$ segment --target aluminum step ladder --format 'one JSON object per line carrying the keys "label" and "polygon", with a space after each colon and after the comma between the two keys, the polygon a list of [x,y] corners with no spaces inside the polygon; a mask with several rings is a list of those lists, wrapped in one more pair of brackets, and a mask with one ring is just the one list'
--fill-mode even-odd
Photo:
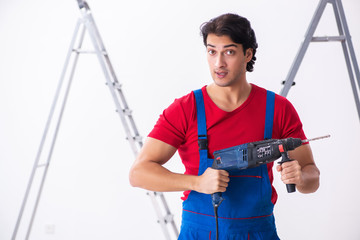
{"label": "aluminum step ladder", "polygon": [[[54,148],[62,117],[70,89],[78,58],[80,54],[87,54],[91,53],[96,54],[106,79],[106,85],[108,86],[116,107],[116,111],[120,118],[126,133],[126,137],[129,142],[135,157],[143,144],[142,138],[139,134],[130,109],[125,99],[121,85],[118,81],[106,50],[103,43],[87,2],[83,0],[77,0],[81,15],[76,25],[60,79],[41,141],[33,167],[22,204],[12,236],[12,240],[15,240],[18,233],[19,228],[37,170],[42,169],[42,175],[40,174],[41,180],[36,194],[35,201],[26,234],[26,240],[29,239],[32,227],[50,163],[52,154]],[[165,239],[172,239],[168,229],[170,225],[174,233],[173,237],[178,237],[179,233],[163,193],[159,192],[147,192],[151,200],[157,216],[157,220],[160,225],[164,235]],[[55,127],[52,134],[52,137],[47,157],[44,163],[39,162],[55,112],[59,112]],[[87,51],[82,49],[82,46],[86,30],[91,39],[95,51]],[[61,107],[57,108],[58,99],[62,99]],[[70,71],[68,71],[70,62],[73,62]]]}
{"label": "aluminum step ladder", "polygon": [[[328,42],[337,41],[341,42],[342,47],[351,84],[359,118],[360,120],[360,103],[359,98],[360,78],[359,67],[356,58],[350,34],[341,0],[320,0],[320,1],[311,21],[303,41],[287,76],[285,81],[283,83],[284,85],[279,95],[286,97],[291,87],[295,84],[294,79],[310,43],[311,42]],[[338,29],[340,35],[338,36],[314,37],[314,33],[316,29],[327,4],[332,4]],[[354,74],[356,78],[355,82]]]}

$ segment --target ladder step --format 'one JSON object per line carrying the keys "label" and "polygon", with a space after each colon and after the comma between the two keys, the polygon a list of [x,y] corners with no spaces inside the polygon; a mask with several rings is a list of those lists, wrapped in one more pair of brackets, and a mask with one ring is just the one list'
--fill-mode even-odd
{"label": "ladder step", "polygon": [[312,42],[321,42],[338,41],[345,41],[346,39],[347,38],[343,35],[339,35],[341,36],[332,36],[316,37],[312,37]]}
{"label": "ladder step", "polygon": [[122,84],[115,82],[112,83],[114,87],[115,88],[120,90],[122,88]]}
{"label": "ladder step", "polygon": [[157,221],[159,223],[163,222],[163,223],[167,224],[168,223],[173,222],[174,218],[175,217],[171,214],[168,214],[166,215]]}
{"label": "ladder step", "polygon": [[[142,136],[138,136],[140,135],[132,137],[133,140],[139,143],[142,142]],[[127,140],[130,140],[128,139],[130,138],[126,137]],[[154,194],[155,196],[157,195],[155,194]]]}
{"label": "ladder step", "polygon": [[133,137],[133,139],[137,142],[142,142],[142,138],[143,140],[142,136],[138,136],[140,135]]}
{"label": "ladder step", "polygon": [[[132,110],[128,109],[122,109],[122,112],[127,116],[131,116]],[[119,113],[119,111],[117,108],[116,111],[117,112]]]}
{"label": "ladder step", "polygon": [[[98,52],[91,50],[87,50],[77,49],[73,49],[74,52],[79,53],[91,54],[95,54]],[[103,51],[101,51],[101,54],[106,55],[107,55],[107,52]]]}
{"label": "ladder step", "polygon": [[124,114],[128,116],[131,116],[132,110],[131,110],[127,108],[128,109],[123,109]]}
{"label": "ladder step", "polygon": [[[111,83],[114,88],[120,90],[121,90],[122,86],[122,84],[114,82]],[[108,82],[104,83],[107,85],[108,85]]]}
{"label": "ladder step", "polygon": [[174,215],[172,214],[167,214],[164,218],[165,223],[173,222],[174,218]]}
{"label": "ladder step", "polygon": [[45,164],[41,164],[37,165],[37,168],[44,167],[46,167],[50,164],[47,163],[43,163]]}

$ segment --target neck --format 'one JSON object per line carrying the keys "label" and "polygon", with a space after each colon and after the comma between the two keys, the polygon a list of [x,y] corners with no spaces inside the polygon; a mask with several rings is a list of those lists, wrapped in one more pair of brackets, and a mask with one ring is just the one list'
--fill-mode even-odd
{"label": "neck", "polygon": [[207,92],[209,96],[216,105],[222,110],[230,112],[241,106],[246,100],[249,96],[252,88],[251,84],[247,82],[244,83],[244,84],[233,86],[222,87],[217,85],[213,83],[207,86]]}

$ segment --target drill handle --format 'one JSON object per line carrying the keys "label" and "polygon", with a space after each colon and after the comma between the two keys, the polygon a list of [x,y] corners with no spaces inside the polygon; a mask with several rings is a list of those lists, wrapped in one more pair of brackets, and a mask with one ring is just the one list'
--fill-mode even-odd
{"label": "drill handle", "polygon": [[218,207],[224,199],[222,196],[222,193],[221,192],[217,192],[212,194],[211,195],[212,203],[214,207]]}
{"label": "drill handle", "polygon": [[[288,153],[286,152],[281,152],[282,158],[282,160],[278,163],[281,165],[286,162],[293,161],[293,160],[288,157]],[[296,190],[295,184],[286,184],[287,192],[290,193],[295,192]]]}
{"label": "drill handle", "polygon": [[[216,192],[212,194],[211,195],[212,205],[217,208],[221,203],[224,199],[221,192]],[[213,169],[219,170],[216,163],[216,158],[215,158],[211,167]]]}

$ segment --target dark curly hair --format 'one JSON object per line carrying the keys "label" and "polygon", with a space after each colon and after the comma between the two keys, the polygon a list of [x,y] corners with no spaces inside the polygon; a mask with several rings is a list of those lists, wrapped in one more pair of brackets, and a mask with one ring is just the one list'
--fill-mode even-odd
{"label": "dark curly hair", "polygon": [[234,42],[238,44],[242,44],[244,53],[245,54],[247,49],[252,48],[253,50],[253,56],[251,60],[247,64],[246,70],[252,73],[254,64],[256,59],[255,54],[258,46],[255,35],[254,31],[251,27],[250,23],[247,19],[236,14],[228,13],[212,19],[208,22],[203,23],[200,28],[203,39],[204,45],[207,46],[207,38],[208,34],[214,34],[218,36],[228,35]]}

